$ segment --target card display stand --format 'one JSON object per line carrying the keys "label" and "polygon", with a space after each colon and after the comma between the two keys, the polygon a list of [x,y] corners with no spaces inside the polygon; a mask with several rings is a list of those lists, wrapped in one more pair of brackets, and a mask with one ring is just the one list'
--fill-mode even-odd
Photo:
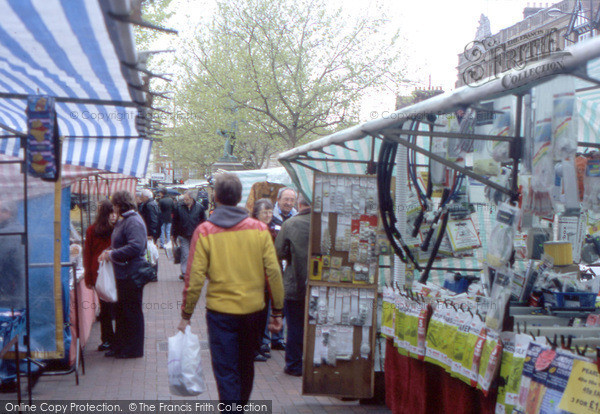
{"label": "card display stand", "polygon": [[372,176],[336,174],[315,174],[314,181],[309,248],[309,270],[306,302],[304,344],[303,394],[356,398],[369,398],[373,396],[374,386],[374,358],[376,329],[379,249],[378,241],[387,240],[382,232],[378,215],[376,178]]}

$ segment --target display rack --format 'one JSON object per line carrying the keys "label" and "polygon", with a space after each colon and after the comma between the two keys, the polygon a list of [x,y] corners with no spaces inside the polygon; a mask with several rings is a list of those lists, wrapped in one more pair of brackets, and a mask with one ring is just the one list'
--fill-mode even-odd
{"label": "display rack", "polygon": [[[305,321],[303,393],[309,395],[328,395],[353,398],[371,398],[374,391],[374,362],[378,279],[377,232],[379,221],[376,208],[375,176],[340,174],[315,174],[315,195],[313,202],[309,246],[309,278],[307,286]],[[362,201],[349,197],[343,197],[343,193],[357,191],[364,195]],[[322,343],[335,349],[329,349],[327,358],[315,358],[315,352],[323,356]]]}

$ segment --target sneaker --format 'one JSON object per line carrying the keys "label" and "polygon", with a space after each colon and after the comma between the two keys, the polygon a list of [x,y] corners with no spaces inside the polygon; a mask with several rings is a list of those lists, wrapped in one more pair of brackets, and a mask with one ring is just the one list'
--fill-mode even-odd
{"label": "sneaker", "polygon": [[111,346],[110,342],[107,341],[98,346],[97,350],[100,351],[105,351],[109,350]]}
{"label": "sneaker", "polygon": [[179,277],[180,280],[184,281],[185,279],[185,275],[183,274],[182,273]]}
{"label": "sneaker", "polygon": [[278,341],[276,342],[271,344],[271,349],[276,350],[281,350],[281,351],[285,350],[285,342],[283,341]]}
{"label": "sneaker", "polygon": [[270,349],[269,345],[267,344],[262,344],[259,350],[260,354],[261,354],[267,358],[271,358]]}
{"label": "sneaker", "polygon": [[266,356],[261,354],[262,353],[257,353],[254,359],[254,361],[259,362],[265,362],[267,361],[267,357]]}

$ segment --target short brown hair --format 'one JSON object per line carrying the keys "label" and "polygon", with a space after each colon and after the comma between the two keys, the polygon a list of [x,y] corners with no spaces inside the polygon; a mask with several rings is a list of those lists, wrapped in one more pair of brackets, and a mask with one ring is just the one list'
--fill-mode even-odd
{"label": "short brown hair", "polygon": [[113,205],[115,205],[119,208],[120,214],[130,210],[136,210],[137,206],[131,193],[127,191],[118,191],[113,193],[111,201]]}
{"label": "short brown hair", "polygon": [[241,201],[242,191],[242,185],[238,176],[231,173],[223,173],[218,175],[215,180],[214,189],[215,197],[216,201],[222,204],[230,206],[236,206]]}

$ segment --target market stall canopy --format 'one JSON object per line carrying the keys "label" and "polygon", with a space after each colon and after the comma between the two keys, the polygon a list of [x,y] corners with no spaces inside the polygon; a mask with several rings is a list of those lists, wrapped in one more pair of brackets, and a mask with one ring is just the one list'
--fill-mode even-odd
{"label": "market stall canopy", "polygon": [[525,92],[538,85],[548,81],[559,74],[573,74],[592,81],[578,80],[577,92],[579,116],[582,121],[581,139],[590,142],[600,142],[600,90],[595,80],[600,80],[600,38],[596,37],[567,48],[564,52],[530,64],[524,69],[514,69],[502,74],[495,80],[486,79],[478,84],[462,87],[390,113],[386,116],[351,127],[280,154],[278,159],[287,170],[297,186],[310,198],[314,172],[357,174],[366,174],[368,165],[377,160],[382,139],[382,130],[400,127],[403,123],[413,120],[423,121],[427,114],[441,115],[475,106],[484,101],[489,101],[508,95]]}
{"label": "market stall canopy", "polygon": [[75,3],[56,0],[0,0],[0,109],[0,130],[4,130],[4,139],[0,139],[0,153],[18,157],[20,149],[20,133],[26,132],[26,100],[28,95],[47,95],[55,97],[60,134],[64,137],[61,163],[141,177],[145,174],[152,144],[151,131],[148,115],[147,93],[140,75],[131,24],[114,18],[131,15],[131,2],[127,0],[82,0]]}
{"label": "market stall canopy", "polygon": [[288,186],[294,186],[291,178],[284,167],[275,167],[273,168],[268,168],[256,170],[249,170],[229,171],[219,170],[214,174],[218,174],[222,172],[229,172],[235,174],[239,177],[242,184],[242,194],[241,205],[246,203],[253,184],[259,182],[266,181],[272,183],[282,184]]}

